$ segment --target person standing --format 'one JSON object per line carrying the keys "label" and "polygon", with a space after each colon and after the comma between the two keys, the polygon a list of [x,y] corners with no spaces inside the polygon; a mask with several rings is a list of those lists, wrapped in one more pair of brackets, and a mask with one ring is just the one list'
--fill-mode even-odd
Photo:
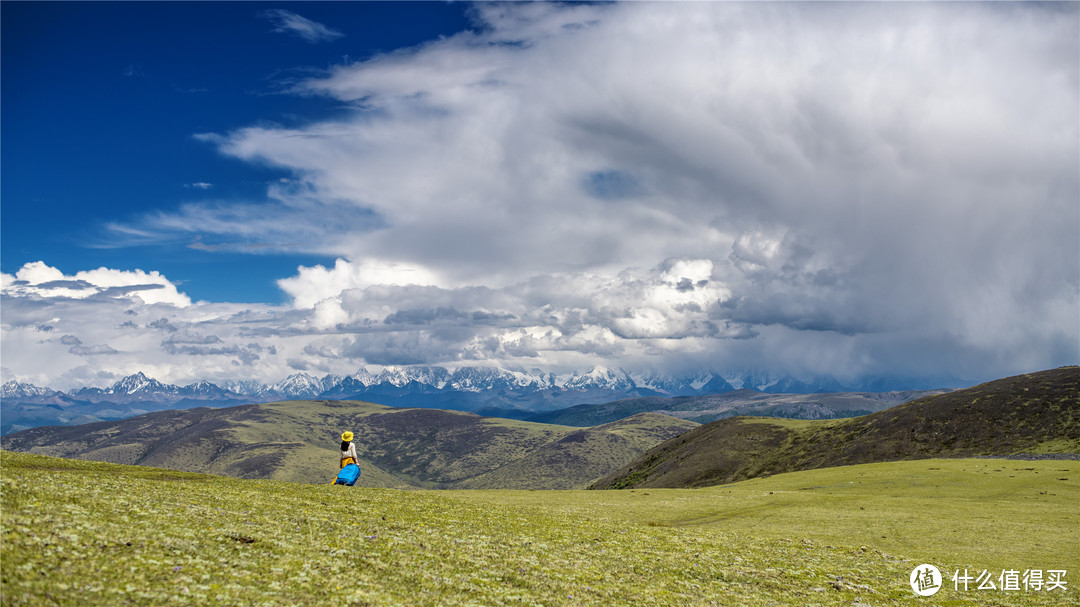
{"label": "person standing", "polygon": [[[344,468],[348,463],[359,464],[358,457],[356,451],[355,446],[352,442],[354,434],[350,431],[346,431],[341,436],[342,441],[340,445],[340,449],[341,453],[340,458],[340,467]],[[347,461],[351,458],[351,462]]]}

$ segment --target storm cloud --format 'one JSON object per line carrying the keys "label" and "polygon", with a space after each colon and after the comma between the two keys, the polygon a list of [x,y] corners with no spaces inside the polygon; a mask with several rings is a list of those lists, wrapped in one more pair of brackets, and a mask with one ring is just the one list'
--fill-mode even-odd
{"label": "storm cloud", "polygon": [[[288,170],[291,179],[270,185],[265,201],[187,207],[117,222],[113,238],[213,237],[272,250],[281,244],[339,258],[334,267],[305,266],[278,282],[291,301],[283,307],[201,302],[194,304],[156,272],[113,283],[31,264],[4,282],[5,301],[19,299],[18,326],[5,324],[4,343],[29,344],[39,325],[70,332],[73,318],[107,326],[93,340],[151,356],[164,380],[233,375],[238,364],[249,373],[276,380],[293,368],[348,374],[361,364],[473,363],[549,368],[618,367],[678,369],[766,367],[796,374],[952,375],[976,380],[1079,361],[1080,303],[1080,35],[1076,4],[932,3],[726,3],[500,4],[476,6],[474,30],[334,68],[292,86],[291,93],[327,97],[349,108],[335,118],[200,134],[199,139],[232,159]],[[142,330],[120,326],[122,310],[137,311]],[[214,335],[214,343],[178,342],[180,335]],[[205,356],[202,376],[187,358]],[[36,374],[4,360],[13,374]],[[84,311],[110,309],[99,321]]]}

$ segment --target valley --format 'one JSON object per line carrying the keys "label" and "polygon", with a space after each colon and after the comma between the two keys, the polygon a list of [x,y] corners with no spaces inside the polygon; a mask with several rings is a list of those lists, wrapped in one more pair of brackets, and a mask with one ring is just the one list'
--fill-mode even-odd
{"label": "valley", "polygon": [[464,412],[417,408],[395,408],[355,401],[290,401],[226,408],[202,408],[156,412],[119,421],[68,427],[41,427],[2,437],[3,449],[51,454],[72,458],[154,466],[248,478],[264,478],[314,484],[327,482],[337,470],[339,436],[344,429],[353,430],[363,472],[358,484],[365,486],[408,488],[479,488],[560,489],[582,488],[626,464],[651,447],[697,426],[692,422],[650,412],[588,429],[486,417]]}

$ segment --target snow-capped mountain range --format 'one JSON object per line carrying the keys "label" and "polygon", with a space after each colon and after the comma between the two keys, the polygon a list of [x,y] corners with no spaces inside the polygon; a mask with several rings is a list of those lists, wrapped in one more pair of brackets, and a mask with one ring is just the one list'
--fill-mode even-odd
{"label": "snow-capped mountain range", "polygon": [[24,398],[47,397],[57,393],[57,392],[48,388],[43,388],[35,386],[31,384],[17,382],[13,380],[3,384],[0,388],[0,398]]}
{"label": "snow-capped mountain range", "polygon": [[748,389],[771,393],[816,393],[850,391],[883,391],[930,387],[926,386],[898,385],[879,378],[851,385],[826,376],[804,380],[754,371],[723,375],[718,373],[700,373],[679,377],[661,374],[632,374],[626,371],[597,366],[587,373],[556,374],[538,369],[525,371],[478,366],[460,367],[453,371],[437,366],[388,366],[376,374],[363,367],[350,376],[327,375],[321,378],[304,373],[296,373],[270,385],[248,380],[231,380],[214,383],[203,380],[184,386],[165,384],[140,372],[126,377],[106,388],[86,387],[64,393],[12,380],[0,386],[0,399],[30,399],[63,395],[82,400],[166,400],[170,398],[213,399],[245,399],[264,402],[283,399],[344,398],[361,396],[366,393],[453,392],[457,393],[516,392],[523,393],[545,391],[578,392],[606,391],[639,395],[679,396],[728,392],[737,389]]}
{"label": "snow-capped mountain range", "polygon": [[140,373],[130,375],[105,388],[88,387],[62,392],[11,380],[0,387],[4,433],[36,425],[63,424],[121,418],[156,410],[202,406],[224,406],[301,399],[364,400],[394,406],[417,406],[472,411],[489,415],[523,418],[539,412],[643,396],[694,396],[748,389],[772,393],[806,393],[860,391],[883,391],[952,386],[903,385],[902,380],[870,379],[855,385],[846,385],[833,378],[821,377],[804,380],[755,371],[728,374],[700,373],[678,376],[659,374],[633,374],[624,370],[596,367],[586,373],[557,374],[540,370],[510,370],[493,367],[469,366],[451,370],[436,366],[401,366],[383,368],[376,374],[363,367],[350,376],[327,375],[321,378],[299,372],[272,384],[249,381],[196,382],[185,386],[166,384]]}
{"label": "snow-capped mountain range", "polygon": [[[228,399],[231,395],[229,391],[207,381],[199,381],[183,387],[163,383],[140,372],[124,378],[107,388],[89,387],[71,391],[67,395],[79,400],[123,402],[133,400],[157,402],[186,399],[205,400]],[[0,388],[0,396],[6,396],[4,389],[8,384]]]}

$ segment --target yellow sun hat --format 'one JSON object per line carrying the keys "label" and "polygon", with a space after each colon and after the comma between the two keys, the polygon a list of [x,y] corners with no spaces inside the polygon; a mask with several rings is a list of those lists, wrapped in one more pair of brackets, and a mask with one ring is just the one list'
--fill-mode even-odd
{"label": "yellow sun hat", "polygon": [[343,441],[348,442],[352,441],[353,437],[353,433],[350,431],[345,431],[341,436],[341,437]]}

